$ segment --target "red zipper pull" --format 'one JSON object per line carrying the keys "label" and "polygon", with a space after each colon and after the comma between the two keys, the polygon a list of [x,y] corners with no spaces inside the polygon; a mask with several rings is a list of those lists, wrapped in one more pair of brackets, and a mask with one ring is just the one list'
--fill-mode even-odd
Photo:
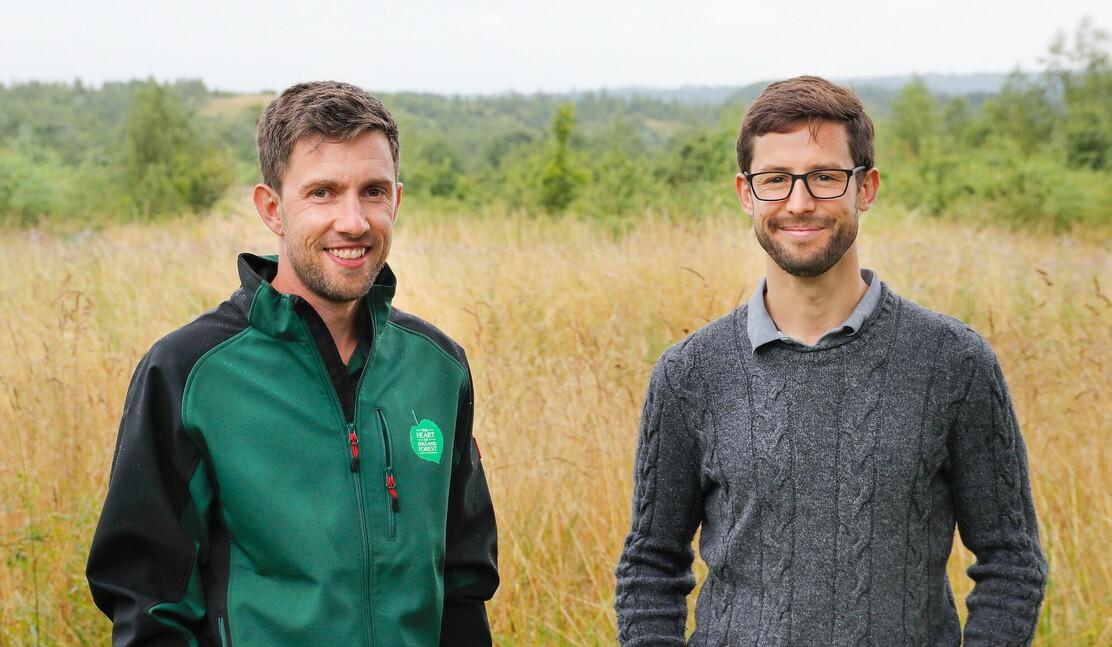
{"label": "red zipper pull", "polygon": [[351,449],[352,459],[350,465],[351,472],[357,472],[360,470],[359,451],[358,445],[359,441],[354,424],[348,424],[348,438]]}
{"label": "red zipper pull", "polygon": [[398,494],[396,488],[395,478],[392,472],[388,471],[386,475],[386,487],[391,499],[391,506],[394,512],[399,512],[400,508]]}

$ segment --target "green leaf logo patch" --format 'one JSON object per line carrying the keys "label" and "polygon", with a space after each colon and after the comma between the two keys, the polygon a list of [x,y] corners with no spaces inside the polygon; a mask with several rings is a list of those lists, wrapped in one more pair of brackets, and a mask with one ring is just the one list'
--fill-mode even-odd
{"label": "green leaf logo patch", "polygon": [[[410,428],[410,435],[411,447],[418,458],[440,464],[443,452],[444,443],[442,431],[432,420],[422,419]],[[414,412],[414,420],[417,420]]]}

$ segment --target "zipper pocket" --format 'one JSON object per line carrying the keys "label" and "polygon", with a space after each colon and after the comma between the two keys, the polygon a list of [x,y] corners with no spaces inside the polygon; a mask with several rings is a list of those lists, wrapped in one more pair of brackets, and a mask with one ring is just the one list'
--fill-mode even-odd
{"label": "zipper pocket", "polygon": [[379,419],[383,442],[384,458],[384,478],[387,497],[386,500],[387,514],[386,518],[387,538],[392,541],[396,538],[396,521],[395,516],[400,510],[400,506],[393,461],[392,446],[389,429],[383,409],[379,408],[376,411]]}
{"label": "zipper pocket", "polygon": [[219,635],[222,647],[229,647],[230,641],[227,634],[227,630],[224,617],[222,616],[217,616]]}

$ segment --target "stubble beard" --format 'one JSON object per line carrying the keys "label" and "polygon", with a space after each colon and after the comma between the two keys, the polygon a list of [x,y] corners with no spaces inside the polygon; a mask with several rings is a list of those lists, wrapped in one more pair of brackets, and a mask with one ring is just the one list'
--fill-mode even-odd
{"label": "stubble beard", "polygon": [[[768,221],[755,221],[754,232],[760,245],[779,267],[790,275],[802,278],[816,277],[823,274],[839,261],[854,242],[858,231],[858,210],[855,209],[852,217],[845,226],[835,221],[829,240],[821,249],[804,257],[796,257],[783,245],[776,241],[770,233],[773,224]],[[780,220],[793,225],[816,224],[827,224],[823,219],[813,218],[798,220],[784,218]]]}
{"label": "stubble beard", "polygon": [[[363,298],[371,289],[375,280],[385,265],[386,254],[382,254],[378,262],[364,280],[357,282],[345,282],[336,280],[321,266],[329,260],[314,258],[311,251],[306,257],[296,252],[286,243],[287,257],[295,274],[306,289],[323,299],[336,303],[346,303]],[[367,254],[375,253],[376,248],[372,247],[368,249]],[[322,249],[321,254],[329,253]]]}

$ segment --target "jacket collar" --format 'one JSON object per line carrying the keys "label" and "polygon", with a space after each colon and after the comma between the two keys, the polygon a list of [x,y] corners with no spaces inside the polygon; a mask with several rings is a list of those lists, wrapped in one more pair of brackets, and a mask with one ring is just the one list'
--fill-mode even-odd
{"label": "jacket collar", "polygon": [[[238,258],[238,271],[242,286],[232,298],[247,317],[252,326],[271,336],[287,339],[303,339],[307,337],[307,330],[300,320],[299,311],[311,307],[301,297],[281,293],[274,289],[271,283],[277,272],[277,256],[259,256],[249,253],[241,253]],[[388,265],[384,265],[368,294],[361,300],[372,328],[369,339],[374,339],[385,327],[391,308],[391,302],[396,290],[396,277]]]}

